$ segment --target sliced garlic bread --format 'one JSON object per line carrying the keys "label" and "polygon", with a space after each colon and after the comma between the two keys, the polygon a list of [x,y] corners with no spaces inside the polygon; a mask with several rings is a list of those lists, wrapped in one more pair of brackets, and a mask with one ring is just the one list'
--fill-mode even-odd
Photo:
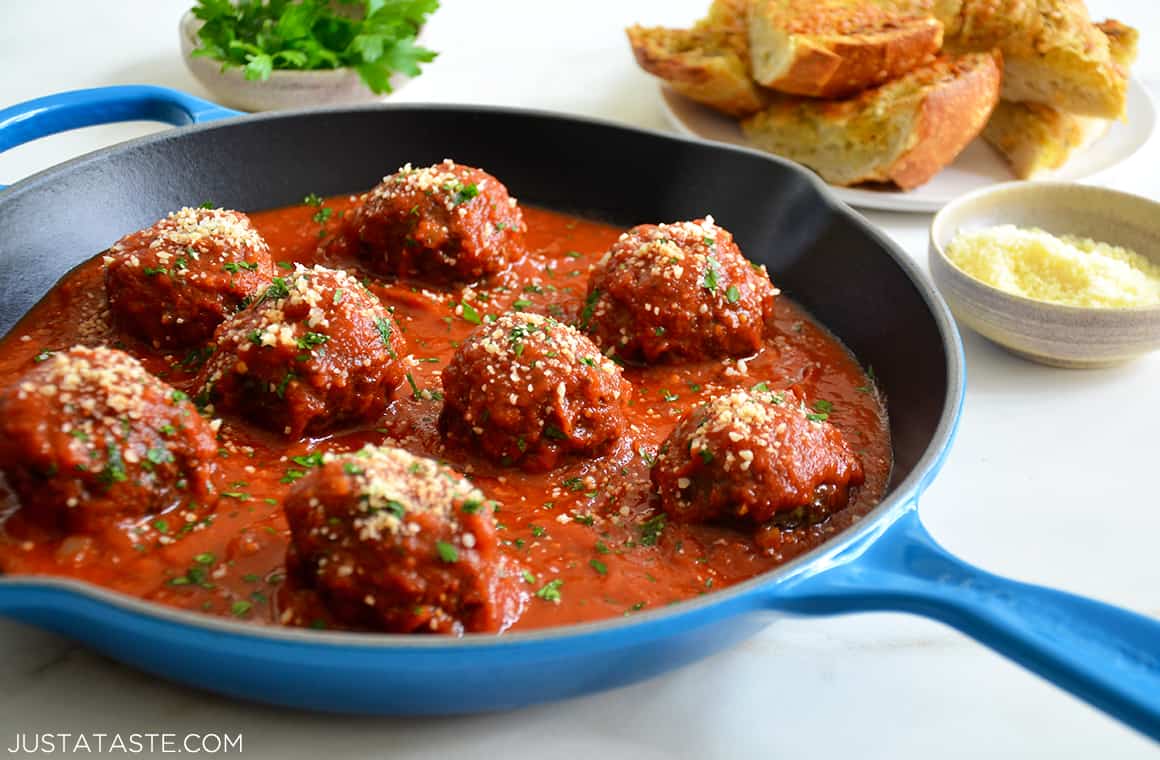
{"label": "sliced garlic bread", "polygon": [[[982,133],[983,138],[1001,153],[1019,179],[1030,179],[1063,166],[1072,155],[1098,139],[1109,127],[1108,120],[1068,113],[1039,103],[1015,103],[1003,100],[999,103]],[[1108,20],[1095,25],[1109,40],[1109,52],[1116,63],[1125,68],[1131,65],[1137,55],[1138,33],[1136,29],[1114,20]]]}
{"label": "sliced garlic bread", "polygon": [[1019,103],[1000,101],[981,134],[985,140],[1000,152],[1020,179],[1031,179],[1047,171],[1060,168],[1076,150],[1088,144],[1107,128],[1108,120],[1072,115],[1038,103]]}
{"label": "sliced garlic bread", "polygon": [[1002,52],[1004,63],[1002,98],[1013,101],[1042,103],[1070,113],[1105,118],[1120,118],[1124,113],[1127,89],[1126,73],[1111,55],[1108,38],[1090,20],[1083,0],[939,0],[934,11],[945,26],[945,49],[956,52],[979,51],[997,48]]}
{"label": "sliced garlic bread", "polygon": [[753,0],[748,13],[750,61],[753,78],[764,86],[785,93],[827,98],[844,97],[893,79],[931,60],[942,45],[942,24],[928,14],[909,15],[897,12],[886,5],[862,0]]}
{"label": "sliced garlic bread", "polygon": [[755,146],[798,162],[816,171],[827,182],[843,186],[866,182],[891,182],[906,190],[925,183],[953,159],[980,132],[998,101],[1001,61],[997,53],[978,53],[942,57],[886,84],[842,101],[823,101],[782,95],[774,104],[743,122],[744,132]]}
{"label": "sliced garlic bread", "polygon": [[727,33],[705,28],[689,30],[633,26],[626,30],[635,57],[641,68],[662,79],[678,92],[694,100],[731,116],[742,117],[759,111],[765,105],[765,96],[749,76],[747,61],[737,50],[736,43]]}

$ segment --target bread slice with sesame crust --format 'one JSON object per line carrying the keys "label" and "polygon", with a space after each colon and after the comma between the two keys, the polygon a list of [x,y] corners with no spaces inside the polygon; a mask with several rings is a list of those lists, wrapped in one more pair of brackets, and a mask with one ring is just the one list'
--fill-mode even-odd
{"label": "bread slice with sesame crust", "polygon": [[768,108],[743,122],[743,131],[755,146],[806,165],[831,184],[846,186],[866,182],[891,182],[906,190],[923,184],[954,159],[981,130],[998,101],[1002,62],[999,53],[975,53],[958,56],[941,56],[934,61],[888,83],[845,100],[831,102],[784,95]]}
{"label": "bread slice with sesame crust", "polygon": [[895,9],[890,3],[861,0],[752,0],[749,10],[749,37],[750,61],[754,79],[764,86],[785,93],[826,98],[844,97],[891,80],[931,60],[942,46],[942,23],[927,13],[912,14]]}

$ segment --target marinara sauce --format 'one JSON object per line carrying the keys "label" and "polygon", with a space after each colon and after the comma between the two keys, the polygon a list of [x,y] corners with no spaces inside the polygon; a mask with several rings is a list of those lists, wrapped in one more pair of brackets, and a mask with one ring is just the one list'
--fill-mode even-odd
{"label": "marinara sauce", "polygon": [[[870,511],[884,493],[893,463],[885,409],[871,379],[845,347],[787,296],[777,297],[774,324],[755,357],[623,368],[635,391],[626,409],[630,430],[609,452],[593,460],[572,459],[546,472],[526,473],[444,445],[436,423],[443,403],[440,376],[458,345],[479,325],[511,310],[540,313],[574,324],[583,308],[589,270],[623,231],[610,225],[527,206],[527,255],[508,270],[468,288],[447,289],[378,278],[320,244],[333,235],[356,198],[343,196],[250,215],[270,247],[277,275],[297,262],[346,269],[359,276],[392,312],[414,359],[404,382],[377,423],[316,438],[287,439],[232,417],[224,418],[218,434],[216,507],[190,522],[176,511],[82,535],[52,536],[20,513],[15,497],[0,486],[0,568],[4,573],[69,576],[162,604],[265,624],[279,624],[290,606],[314,627],[338,627],[308,589],[296,589],[284,569],[289,533],[281,505],[292,483],[320,463],[323,452],[350,452],[368,443],[385,443],[448,462],[502,506],[496,515],[501,551],[519,563],[525,590],[521,613],[510,630],[526,630],[619,616],[689,600],[758,575],[813,547]],[[779,555],[762,552],[745,526],[673,524],[653,502],[648,475],[658,447],[684,413],[715,394],[762,385],[772,390],[793,388],[841,431],[862,462],[866,478],[848,506],[821,523],[798,529]],[[172,386],[190,393],[208,351],[166,352],[110,327],[99,256],[68,274],[0,344],[0,385],[8,385],[49,353],[79,344],[121,347]]]}

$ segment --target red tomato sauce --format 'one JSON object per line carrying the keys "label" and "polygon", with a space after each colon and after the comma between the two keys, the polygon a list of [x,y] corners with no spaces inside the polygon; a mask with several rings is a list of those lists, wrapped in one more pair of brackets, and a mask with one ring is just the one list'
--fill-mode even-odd
{"label": "red tomato sauce", "polygon": [[[440,371],[477,322],[511,309],[539,312],[574,322],[583,305],[588,269],[622,232],[612,226],[528,206],[528,255],[509,271],[469,289],[435,290],[407,283],[367,280],[370,287],[393,311],[417,364],[379,422],[320,438],[289,441],[236,419],[225,419],[220,434],[216,508],[197,523],[187,524],[174,512],[87,536],[50,537],[22,518],[14,496],[0,488],[0,572],[69,576],[162,604],[275,625],[290,606],[316,627],[337,627],[309,590],[293,588],[283,568],[289,533],[280,505],[292,481],[310,468],[312,453],[352,451],[367,443],[388,443],[450,462],[502,505],[497,515],[503,551],[526,568],[521,614],[510,630],[525,630],[618,616],[672,604],[718,590],[767,571],[850,525],[874,506],[886,489],[893,461],[885,408],[871,380],[844,346],[784,294],[777,301],[775,324],[762,351],[747,361],[714,360],[674,366],[624,367],[635,392],[627,412],[633,430],[609,454],[593,460],[573,461],[547,473],[529,474],[443,447],[435,424],[441,407]],[[655,517],[662,514],[650,495],[649,462],[683,413],[719,392],[765,382],[772,391],[795,387],[809,402],[829,401],[828,414],[861,459],[866,478],[848,507],[816,525],[797,529],[780,555],[765,554],[754,542],[751,529],[742,526],[667,524],[658,532]],[[201,356],[159,352],[108,327],[99,255],[65,277],[0,344],[0,386],[14,382],[43,353],[80,343],[123,348],[168,383],[190,394]],[[354,262],[320,252],[320,241],[333,233],[353,198],[329,198],[323,207],[305,205],[251,214],[277,262],[320,263],[359,272]],[[535,592],[552,583],[560,599]]]}

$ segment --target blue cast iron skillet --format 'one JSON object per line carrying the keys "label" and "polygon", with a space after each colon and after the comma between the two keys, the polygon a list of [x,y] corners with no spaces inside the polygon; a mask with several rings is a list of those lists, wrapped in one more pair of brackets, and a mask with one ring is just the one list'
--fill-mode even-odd
{"label": "blue cast iron skillet", "polygon": [[818,615],[872,610],[912,612],[949,624],[1154,738],[1160,738],[1160,624],[1148,618],[1072,595],[996,577],[950,556],[930,538],[916,514],[917,500],[946,457],[960,412],[965,377],[960,340],[945,304],[908,258],[884,236],[838,202],[812,174],[765,154],[572,117],[500,108],[401,105],[241,116],[175,91],[131,85],[51,96],[0,111],[0,150],[64,129],[120,120],[149,119],[187,126],[99,151],[33,176],[0,193],[0,333],[6,332],[62,275],[128,231],[143,227],[177,207],[204,202],[253,211],[297,203],[307,193],[333,194],[366,189],[404,161],[422,165],[448,158],[488,168],[523,201],[626,225],[715,215],[752,259],[768,265],[774,280],[829,327],[875,372],[889,404],[896,463],[892,484],[882,504],[844,534],[773,572],[689,602],[624,618],[528,633],[452,638],[311,631],[261,627],[162,607],[76,581],[41,577],[0,577],[0,613],[66,635],[123,662],[169,679],[232,696],[320,711],[390,714],[444,714],[502,710],[607,689],[657,675],[736,644],[782,615]]}

